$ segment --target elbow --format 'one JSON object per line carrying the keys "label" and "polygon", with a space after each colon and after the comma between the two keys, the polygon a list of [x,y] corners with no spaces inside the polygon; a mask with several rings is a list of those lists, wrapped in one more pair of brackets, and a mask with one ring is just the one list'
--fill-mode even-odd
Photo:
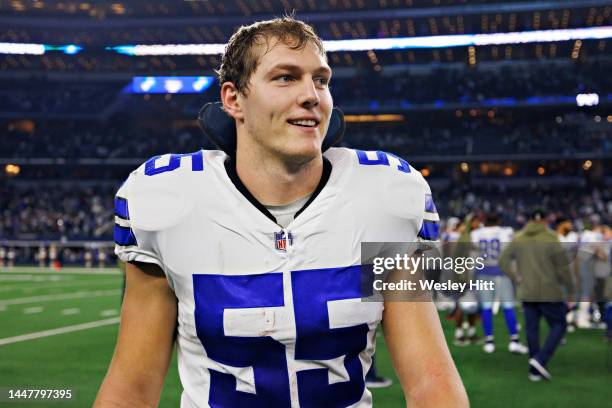
{"label": "elbow", "polygon": [[470,408],[469,400],[466,391],[458,374],[454,369],[452,373],[447,372],[429,376],[430,378],[423,381],[406,395],[407,406],[414,408]]}
{"label": "elbow", "polygon": [[150,382],[142,381],[138,381],[125,377],[116,378],[107,376],[101,387],[93,407],[98,408],[154,408],[158,406],[161,390],[161,386],[152,387]]}
{"label": "elbow", "polygon": [[419,394],[410,395],[406,400],[407,404],[407,407],[414,408],[470,408],[469,400],[463,387],[450,386],[445,389],[441,389],[431,390],[427,395]]}

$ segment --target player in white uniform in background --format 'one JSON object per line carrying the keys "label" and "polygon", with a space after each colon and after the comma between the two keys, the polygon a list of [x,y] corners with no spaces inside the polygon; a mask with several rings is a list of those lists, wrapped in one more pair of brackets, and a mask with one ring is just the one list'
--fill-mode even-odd
{"label": "player in white uniform in background", "polygon": [[595,262],[597,258],[597,248],[604,238],[601,232],[600,219],[598,215],[594,214],[586,222],[586,227],[581,233],[579,237],[579,242],[577,260],[579,266],[580,284],[580,295],[577,307],[577,313],[576,324],[578,328],[591,328],[594,320],[591,315],[591,303],[593,300],[595,281]]}
{"label": "player in white uniform in background", "polygon": [[[465,290],[467,291],[453,294],[453,303],[450,309],[450,313],[447,317],[448,320],[453,320],[455,324],[454,338],[453,343],[458,346],[466,346],[470,344],[475,344],[478,340],[476,324],[478,320],[478,303],[473,291]],[[445,232],[442,234],[443,252],[445,256],[461,256],[455,252],[465,248],[464,243],[457,243],[461,240],[469,239],[469,234],[473,227],[477,227],[479,222],[478,218],[469,214],[462,223],[458,218],[454,217],[449,218]],[[448,279],[453,279],[454,271],[449,271],[449,274],[441,276],[440,280],[444,281]],[[473,272],[468,270],[467,275]]]}
{"label": "player in white uniform in background", "polygon": [[[559,217],[555,222],[555,231],[560,242],[568,254],[568,259],[571,260],[570,269],[572,273],[575,288],[579,288],[580,276],[578,266],[576,259],[579,236],[573,229],[573,223],[569,218],[563,217]],[[571,333],[576,330],[577,307],[575,306],[568,312],[567,319],[568,324],[567,331]],[[573,294],[567,294],[574,299],[579,298],[579,293],[575,293]]]}
{"label": "player in white uniform in background", "polygon": [[15,266],[15,260],[17,256],[15,248],[12,247],[8,249],[7,254],[7,267],[12,268]]}
{"label": "player in white uniform in background", "polygon": [[58,250],[55,244],[51,244],[49,248],[49,268],[59,269],[61,265],[60,264],[58,258]]}
{"label": "player in white uniform in background", "polygon": [[47,254],[46,247],[45,249],[44,245],[40,245],[38,249],[38,251],[36,255],[38,261],[39,267],[39,268],[43,268],[46,266],[45,261],[46,263]]}
{"label": "player in white uniform in background", "polygon": [[521,354],[527,354],[528,348],[520,343],[517,319],[514,307],[515,303],[514,288],[512,282],[508,276],[504,275],[499,267],[498,260],[504,245],[512,241],[513,231],[511,227],[501,227],[499,217],[492,213],[487,215],[484,226],[471,232],[471,241],[478,250],[479,255],[485,259],[483,269],[478,271],[477,278],[494,283],[494,290],[480,290],[478,294],[481,310],[481,317],[485,341],[483,349],[486,353],[493,353],[495,349],[493,322],[493,305],[497,295],[501,304],[507,329],[510,336],[510,342],[507,349],[512,353]]}
{"label": "player in white uniform in background", "polygon": [[237,147],[235,152],[211,151],[155,157],[133,172],[116,195],[116,254],[127,263],[126,290],[116,351],[94,407],[157,406],[176,335],[179,371],[183,388],[181,407],[372,407],[372,396],[363,383],[374,350],[377,324],[382,320],[388,348],[409,406],[467,407],[467,398],[444,338],[433,302],[361,302],[360,242],[393,242],[437,239],[437,217],[428,185],[418,171],[396,156],[334,147],[321,154],[332,113],[332,100],[328,85],[331,74],[321,42],[309,26],[288,17],[243,27],[230,39],[219,72],[224,111],[235,120]]}

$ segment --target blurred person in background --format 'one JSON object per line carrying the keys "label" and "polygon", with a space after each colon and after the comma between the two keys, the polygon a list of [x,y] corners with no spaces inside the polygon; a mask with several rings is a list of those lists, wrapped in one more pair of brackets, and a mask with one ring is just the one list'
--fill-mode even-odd
{"label": "blurred person in background", "polygon": [[592,214],[584,223],[584,229],[580,235],[577,259],[579,264],[580,280],[580,295],[577,313],[576,323],[578,328],[592,328],[595,320],[594,315],[594,309],[591,308],[591,304],[594,299],[595,281],[595,268],[597,257],[598,248],[603,238],[601,231],[600,218],[597,214]]}
{"label": "blurred person in background", "polygon": [[[522,300],[525,320],[526,335],[529,351],[529,360],[528,377],[530,381],[550,380],[552,377],[546,367],[563,338],[567,327],[566,319],[567,307],[565,300],[567,294],[573,293],[573,283],[569,268],[569,260],[556,235],[546,224],[546,215],[542,209],[533,211],[531,219],[523,229],[517,233],[510,244],[503,250],[499,259],[499,266],[516,284],[518,297]],[[542,316],[550,328],[543,345],[540,344],[539,324]]]}
{"label": "blurred person in background", "polygon": [[513,239],[513,231],[511,227],[500,227],[500,217],[495,213],[488,213],[486,217],[484,226],[472,231],[470,239],[479,256],[484,258],[484,268],[477,272],[476,278],[485,281],[492,283],[493,290],[482,290],[478,291],[481,318],[485,339],[483,351],[490,354],[495,351],[493,323],[493,304],[497,296],[501,304],[506,325],[510,338],[508,346],[508,351],[515,354],[527,354],[528,348],[520,343],[519,329],[515,309],[515,297],[513,284],[509,277],[503,274],[499,266],[498,260],[502,250]]}
{"label": "blurred person in background", "polygon": [[[454,310],[446,318],[455,321],[454,344],[458,346],[465,346],[471,344],[475,344],[478,340],[477,328],[476,326],[479,318],[477,297],[475,292],[471,290],[466,290],[462,292],[455,293],[456,301]],[[447,251],[452,257],[457,258],[461,257],[465,258],[470,256],[471,240],[470,236],[471,232],[480,226],[480,218],[473,214],[468,214],[458,226],[456,231],[448,235],[447,239],[449,243]],[[469,270],[460,275],[451,270],[451,277],[462,282],[468,282],[473,276],[473,271]]]}
{"label": "blurred person in background", "polygon": [[[600,261],[602,263],[601,268],[607,271],[607,276],[603,280],[603,290],[602,297],[599,299],[603,306],[603,314],[602,319],[606,329],[606,338],[612,343],[612,274],[610,270],[612,267],[612,228],[606,226],[603,230],[604,237],[603,235],[604,244],[601,246],[599,263]],[[607,258],[605,261],[603,257]]]}
{"label": "blurred person in background", "polygon": [[610,229],[608,226],[598,225],[596,230],[601,236],[601,241],[594,243],[595,249],[593,265],[594,277],[594,289],[593,291],[594,303],[597,307],[597,316],[593,318],[593,324],[601,328],[605,328],[606,316],[606,282],[612,271],[610,255],[611,255],[611,246]]}
{"label": "blurred person in background", "polygon": [[[578,248],[579,235],[573,230],[573,223],[569,218],[562,216],[555,221],[555,231],[559,240],[566,251],[570,260],[570,268],[572,275],[575,290],[571,297],[578,299],[580,296],[579,289],[580,275],[578,262],[576,260],[576,256]],[[567,318],[568,324],[567,332],[572,332],[576,330],[577,308],[577,304],[568,310]]]}

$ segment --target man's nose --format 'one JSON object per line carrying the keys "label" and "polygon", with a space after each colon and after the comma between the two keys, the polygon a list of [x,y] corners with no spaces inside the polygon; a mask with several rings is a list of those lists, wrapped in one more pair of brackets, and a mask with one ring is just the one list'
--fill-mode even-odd
{"label": "man's nose", "polygon": [[301,88],[299,97],[298,98],[298,104],[303,107],[307,108],[311,108],[319,104],[320,100],[314,81],[311,79],[307,79],[309,80],[305,80]]}

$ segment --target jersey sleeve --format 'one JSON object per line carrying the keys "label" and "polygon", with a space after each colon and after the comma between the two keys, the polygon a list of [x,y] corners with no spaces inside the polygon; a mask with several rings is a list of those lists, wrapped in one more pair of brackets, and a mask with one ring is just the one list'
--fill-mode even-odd
{"label": "jersey sleeve", "polygon": [[439,226],[440,219],[432,195],[431,190],[427,182],[422,178],[423,192],[423,213],[421,225],[417,235],[418,239],[422,241],[439,241],[440,233],[440,224]]}
{"label": "jersey sleeve", "polygon": [[115,215],[114,235],[115,247],[115,253],[123,262],[135,262],[152,263],[157,265],[164,269],[162,260],[155,248],[155,232],[139,230],[133,225],[133,220],[134,214],[130,214],[130,201],[132,194],[134,183],[137,182],[137,172],[133,172],[130,176],[119,189],[114,199]]}
{"label": "jersey sleeve", "polygon": [[514,236],[514,230],[510,227],[506,227],[504,230],[504,234],[502,239],[502,243],[507,243],[511,242]]}
{"label": "jersey sleeve", "polygon": [[474,244],[477,244],[479,241],[479,239],[477,230],[470,232],[470,242]]}

